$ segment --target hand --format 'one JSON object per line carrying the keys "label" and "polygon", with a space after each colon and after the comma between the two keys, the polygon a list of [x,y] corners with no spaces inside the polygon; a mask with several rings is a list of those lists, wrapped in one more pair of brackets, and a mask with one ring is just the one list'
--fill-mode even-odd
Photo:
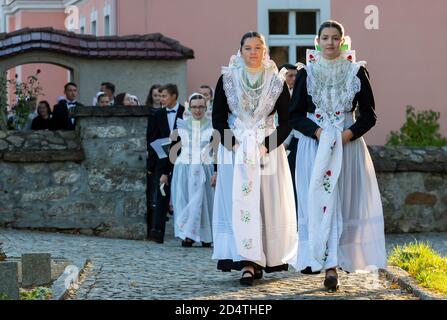
{"label": "hand", "polygon": [[233,151],[236,152],[239,147],[239,145],[240,144],[236,143],[235,144],[233,147]]}
{"label": "hand", "polygon": [[211,182],[210,180],[211,186],[211,187],[215,187],[216,186],[217,178],[217,172],[214,172],[213,176],[211,178]]}
{"label": "hand", "polygon": [[317,129],[315,133],[315,135],[317,138],[318,141],[320,138],[321,133],[323,129],[321,127]]}
{"label": "hand", "polygon": [[344,145],[350,142],[352,137],[353,137],[353,132],[349,129],[347,129],[342,132],[342,141],[343,145]]}
{"label": "hand", "polygon": [[260,157],[261,157],[265,156],[268,152],[268,149],[263,145],[261,145],[259,149],[260,151]]}
{"label": "hand", "polygon": [[168,183],[168,175],[162,174],[160,178],[160,185],[165,184],[167,187]]}

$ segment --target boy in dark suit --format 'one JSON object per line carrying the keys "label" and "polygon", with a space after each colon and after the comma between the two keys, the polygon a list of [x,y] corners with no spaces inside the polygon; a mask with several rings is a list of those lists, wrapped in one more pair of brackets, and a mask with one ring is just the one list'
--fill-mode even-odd
{"label": "boy in dark suit", "polygon": [[[149,174],[155,174],[155,179],[160,182],[160,186],[164,184],[164,191],[165,195],[164,197],[158,187],[156,200],[152,210],[148,210],[148,214],[152,215],[148,219],[148,239],[163,244],[166,221],[166,214],[168,210],[170,198],[170,185],[172,166],[169,165],[169,158],[157,159],[155,167],[149,165],[154,171]],[[185,108],[177,102],[178,96],[178,90],[176,84],[168,84],[158,89],[161,93],[161,102],[164,107],[156,111],[153,117],[152,127],[149,134],[148,144],[158,139],[170,137],[172,131],[176,129],[176,122],[177,118],[182,118]]]}
{"label": "boy in dark suit", "polygon": [[54,107],[51,120],[50,121],[50,130],[74,130],[76,125],[75,118],[70,116],[70,110],[75,107],[84,105],[76,101],[78,93],[76,84],[72,82],[68,82],[64,87],[64,91],[66,98],[59,101]]}

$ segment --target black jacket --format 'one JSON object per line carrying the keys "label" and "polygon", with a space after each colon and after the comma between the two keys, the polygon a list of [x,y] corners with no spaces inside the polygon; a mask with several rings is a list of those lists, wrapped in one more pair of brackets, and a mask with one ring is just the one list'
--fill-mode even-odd
{"label": "black jacket", "polygon": [[[276,111],[278,114],[278,125],[275,132],[265,138],[264,145],[269,152],[281,145],[288,136],[291,131],[289,124],[288,109],[290,102],[290,94],[286,83],[284,83],[283,90],[282,92],[276,101],[274,108],[270,114],[273,115]],[[213,127],[219,132],[222,145],[224,145],[228,150],[232,150],[232,147],[235,143],[235,138],[233,134],[231,139],[224,139],[224,134],[226,130],[229,130],[228,119],[228,115],[231,113],[223,86],[223,76],[221,76],[216,86],[214,102],[213,101],[212,119]],[[276,142],[274,138],[270,142],[270,138],[276,136]]]}
{"label": "black jacket", "polygon": [[[146,135],[150,137],[146,140],[148,141],[148,149],[150,143],[158,139],[165,138],[170,136],[171,132],[169,125],[166,108],[163,107],[155,112],[153,116],[152,124],[150,130]],[[161,159],[157,159],[153,152],[151,156],[158,164],[159,168],[163,174],[169,175],[171,173],[170,170],[172,167],[168,165],[169,163],[169,158]],[[185,110],[184,106],[179,105],[175,118],[173,130],[175,130],[177,125],[176,123],[178,118],[183,118],[183,114]],[[156,164],[150,164],[147,166],[153,170],[147,169],[153,173]]]}
{"label": "black jacket", "polygon": [[[50,123],[50,130],[74,130],[76,125],[74,118],[70,116],[69,111],[67,105],[67,100],[63,99],[56,104],[53,109],[52,116]],[[76,102],[76,107],[83,106],[80,102]]]}
{"label": "black jacket", "polygon": [[46,130],[50,128],[50,124],[51,118],[45,119],[38,115],[37,117],[33,119],[31,127],[32,130]]}
{"label": "black jacket", "polygon": [[[309,137],[316,139],[315,133],[319,126],[307,117],[307,113],[314,113],[316,107],[307,91],[307,72],[303,67],[298,73],[296,79],[291,103],[289,109],[289,123],[292,128],[297,130]],[[351,112],[358,110],[359,116],[354,124],[349,128],[354,134],[352,141],[362,136],[372,128],[376,122],[375,105],[374,98],[369,80],[369,75],[366,68],[361,66],[357,74],[361,82],[361,89],[354,97]]]}

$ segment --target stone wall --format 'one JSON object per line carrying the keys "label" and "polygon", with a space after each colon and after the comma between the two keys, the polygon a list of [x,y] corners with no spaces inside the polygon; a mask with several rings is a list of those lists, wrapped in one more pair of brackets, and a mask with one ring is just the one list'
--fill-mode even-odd
{"label": "stone wall", "polygon": [[[146,235],[146,203],[145,188],[146,142],[145,138],[148,110],[142,107],[115,107],[105,108],[83,107],[76,111],[78,123],[77,130],[70,132],[0,132],[0,227],[6,227],[77,232],[84,234],[134,239],[143,239]],[[370,150],[376,170],[384,208],[386,232],[447,231],[447,148],[396,148],[371,146]]]}
{"label": "stone wall", "polygon": [[0,242],[0,262],[5,260],[6,259],[6,255],[3,250],[2,246],[2,242]]}
{"label": "stone wall", "polygon": [[384,209],[386,233],[412,232],[447,231],[447,147],[442,148],[430,147],[424,148],[390,147],[371,146],[370,149],[376,170]]}
{"label": "stone wall", "polygon": [[145,189],[146,144],[147,109],[140,107],[112,107],[105,109],[84,107],[77,110],[78,130],[70,132],[16,132],[0,133],[0,227],[27,228],[46,230],[62,230],[111,237],[142,239],[146,236],[146,202]]}

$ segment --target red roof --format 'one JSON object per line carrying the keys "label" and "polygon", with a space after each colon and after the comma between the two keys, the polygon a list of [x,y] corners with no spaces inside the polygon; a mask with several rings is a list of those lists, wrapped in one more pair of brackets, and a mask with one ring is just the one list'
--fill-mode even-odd
{"label": "red roof", "polygon": [[177,41],[166,37],[159,33],[143,35],[115,36],[106,36],[98,37],[90,35],[84,35],[66,31],[49,28],[26,28],[8,33],[0,33],[0,58],[36,50],[42,50],[61,53],[74,56],[91,58],[114,59],[118,58],[133,59],[162,60],[171,60],[190,59],[194,58],[194,51],[182,45]]}

